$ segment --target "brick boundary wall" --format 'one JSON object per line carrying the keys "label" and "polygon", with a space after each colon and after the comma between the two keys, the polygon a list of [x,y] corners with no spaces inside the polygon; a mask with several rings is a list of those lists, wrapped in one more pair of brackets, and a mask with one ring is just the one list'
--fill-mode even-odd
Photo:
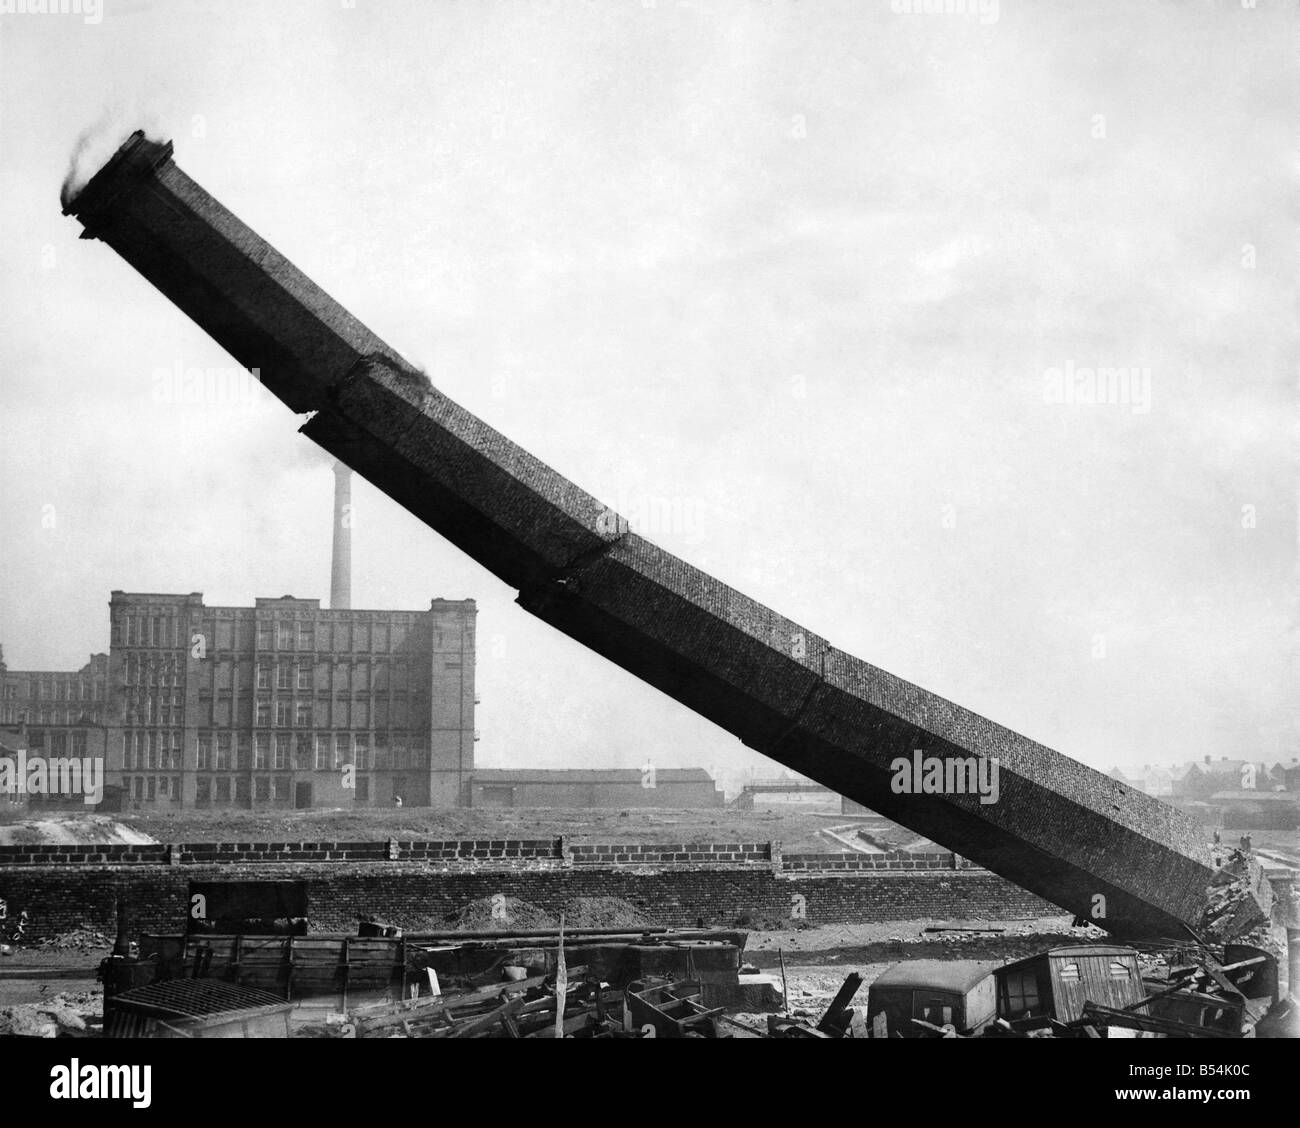
{"label": "brick boundary wall", "polygon": [[566,847],[574,865],[625,865],[688,866],[711,865],[734,866],[758,865],[771,868],[774,859],[780,856],[779,847],[771,843],[714,843],[640,844],[623,843],[601,844],[579,843]]}
{"label": "brick boundary wall", "polygon": [[373,914],[410,932],[451,928],[450,919],[474,901],[499,894],[517,898],[557,915],[573,897],[616,897],[634,904],[653,922],[667,926],[752,927],[760,918],[768,928],[780,920],[818,924],[911,920],[1011,919],[1061,915],[1061,909],[984,870],[970,869],[945,873],[927,871],[826,874],[778,874],[769,868],[595,867],[522,871],[490,867],[434,871],[424,864],[384,863],[91,867],[26,867],[0,871],[0,896],[8,901],[11,919],[21,910],[29,911],[28,940],[38,940],[84,926],[113,935],[117,895],[126,896],[133,931],[176,932],[184,930],[190,881],[289,880],[306,882],[311,932],[353,931],[361,915]]}
{"label": "brick boundary wall", "polygon": [[[374,914],[408,931],[440,931],[472,901],[499,893],[531,903],[556,916],[573,897],[616,897],[638,906],[651,921],[668,926],[735,926],[758,920],[816,924],[925,919],[992,919],[1061,915],[1062,909],[953,854],[783,854],[779,843],[661,844],[572,844],[565,837],[536,840],[492,840],[198,844],[127,846],[0,846],[0,898],[7,900],[11,921],[22,909],[29,912],[28,939],[37,940],[82,926],[113,933],[117,895],[126,896],[134,931],[176,932],[184,929],[190,881],[291,880],[307,883],[311,931],[352,931],[361,915]],[[1296,903],[1296,877],[1278,874],[1270,879],[1283,904]]]}
{"label": "brick boundary wall", "polygon": [[83,926],[113,936],[117,896],[125,897],[134,932],[179,932],[185,929],[190,882],[257,880],[303,881],[307,888],[311,932],[353,932],[360,916],[372,914],[409,932],[454,928],[452,919],[470,903],[499,894],[525,901],[557,916],[574,897],[613,897],[629,902],[656,924],[679,927],[765,926],[926,919],[1012,918],[1060,915],[1061,909],[986,871],[834,874],[780,873],[767,866],[579,866],[524,870],[484,866],[458,869],[432,868],[423,863],[346,862],[233,865],[26,866],[0,870],[0,897],[7,899],[11,918],[24,909],[29,912],[28,939],[35,941]]}
{"label": "brick boundary wall", "polygon": [[838,854],[823,853],[785,854],[782,861],[783,870],[831,873],[838,872],[874,872],[975,870],[982,869],[962,856],[947,852],[911,853],[901,851],[875,854],[856,853]]}
{"label": "brick boundary wall", "polygon": [[25,866],[264,864],[391,861],[404,862],[420,861],[453,867],[460,863],[549,868],[546,863],[578,866],[639,865],[668,866],[760,866],[798,872],[873,872],[976,868],[969,861],[951,853],[819,853],[783,854],[779,843],[572,843],[562,838],[523,840],[496,839],[279,842],[200,843],[131,845],[0,845],[0,869]]}
{"label": "brick boundary wall", "polygon": [[562,860],[563,839],[523,840],[441,840],[350,842],[266,842],[124,845],[0,845],[0,870],[13,866],[81,866],[88,865],[227,864],[310,862],[416,861],[441,862],[467,861],[508,863],[512,860]]}

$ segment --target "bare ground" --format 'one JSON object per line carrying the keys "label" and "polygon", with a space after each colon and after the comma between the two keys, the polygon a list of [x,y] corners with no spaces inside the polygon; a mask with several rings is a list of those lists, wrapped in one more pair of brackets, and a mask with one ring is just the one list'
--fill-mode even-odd
{"label": "bare ground", "polygon": [[[841,852],[849,847],[820,831],[824,828],[841,828],[855,820],[837,813],[759,811],[747,812],[724,808],[690,810],[647,808],[621,810],[565,809],[405,809],[347,810],[188,811],[173,813],[130,813],[120,816],[122,823],[161,842],[276,841],[370,841],[389,838],[403,839],[545,838],[567,834],[573,841],[638,842],[782,842],[784,851]],[[873,820],[883,829],[893,826],[883,820]],[[916,839],[905,830],[898,838]]]}

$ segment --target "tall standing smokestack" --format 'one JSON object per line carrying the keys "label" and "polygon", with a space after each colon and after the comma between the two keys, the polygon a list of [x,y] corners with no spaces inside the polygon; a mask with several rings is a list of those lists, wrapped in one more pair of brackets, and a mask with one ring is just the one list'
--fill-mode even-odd
{"label": "tall standing smokestack", "polygon": [[333,467],[335,479],[330,607],[334,610],[346,610],[351,608],[351,505],[350,484],[352,471],[344,464],[336,461]]}

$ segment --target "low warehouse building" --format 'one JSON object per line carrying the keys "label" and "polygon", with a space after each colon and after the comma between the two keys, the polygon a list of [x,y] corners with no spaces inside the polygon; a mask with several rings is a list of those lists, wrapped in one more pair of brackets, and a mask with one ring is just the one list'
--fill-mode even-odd
{"label": "low warehouse building", "polygon": [[706,770],[699,768],[683,769],[618,769],[600,770],[576,769],[476,770],[471,783],[472,805],[476,807],[625,808],[630,807],[696,808],[720,807],[724,805],[724,795]]}
{"label": "low warehouse building", "polygon": [[1217,809],[1222,826],[1226,829],[1270,829],[1291,831],[1300,826],[1300,798],[1294,792],[1235,790],[1215,793],[1209,801],[1212,807]]}

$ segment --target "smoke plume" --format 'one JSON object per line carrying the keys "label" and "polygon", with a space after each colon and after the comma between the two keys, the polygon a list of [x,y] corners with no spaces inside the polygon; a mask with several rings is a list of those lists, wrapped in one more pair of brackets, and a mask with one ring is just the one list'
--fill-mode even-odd
{"label": "smoke plume", "polygon": [[142,129],[150,139],[159,139],[166,134],[160,123],[151,114],[141,114],[132,106],[119,106],[105,111],[98,120],[82,132],[76,141],[60,194],[61,205],[65,208],[78,195],[95,173],[101,169],[135,130]]}

